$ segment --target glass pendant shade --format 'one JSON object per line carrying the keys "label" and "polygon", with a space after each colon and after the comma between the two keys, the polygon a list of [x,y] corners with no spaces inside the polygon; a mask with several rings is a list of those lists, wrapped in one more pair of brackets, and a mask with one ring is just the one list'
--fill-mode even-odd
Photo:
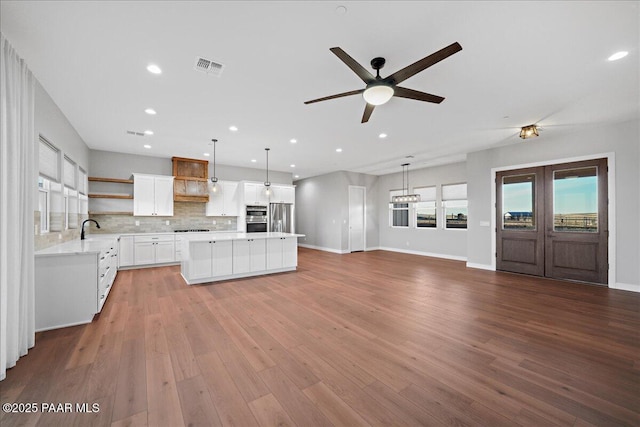
{"label": "glass pendant shade", "polygon": [[376,106],[384,104],[390,100],[394,93],[394,89],[390,86],[381,84],[368,87],[363,93],[363,97],[367,103]]}

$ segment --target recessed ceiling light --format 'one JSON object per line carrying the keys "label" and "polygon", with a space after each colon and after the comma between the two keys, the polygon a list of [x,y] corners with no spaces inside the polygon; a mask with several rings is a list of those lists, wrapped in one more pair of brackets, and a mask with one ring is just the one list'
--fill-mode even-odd
{"label": "recessed ceiling light", "polygon": [[299,175],[294,175],[294,178],[299,178]]}
{"label": "recessed ceiling light", "polygon": [[203,153],[203,155],[207,157],[210,156],[210,153]]}
{"label": "recessed ceiling light", "polygon": [[341,5],[336,7],[335,12],[338,15],[343,15],[347,13],[347,8],[344,6]]}
{"label": "recessed ceiling light", "polygon": [[153,135],[154,133],[153,131],[149,130],[145,130],[144,133],[146,135]]}
{"label": "recessed ceiling light", "polygon": [[150,115],[155,115],[156,113],[156,111],[155,110],[151,108],[147,108],[146,110],[145,108],[145,113],[149,114]]}
{"label": "recessed ceiling light", "polygon": [[290,166],[291,168],[295,168],[295,164],[291,164]]}
{"label": "recessed ceiling light", "polygon": [[296,142],[297,144],[297,140],[295,139],[290,139],[290,142],[295,144]]}
{"label": "recessed ceiling light", "polygon": [[252,162],[254,163],[258,161],[255,159],[251,159],[251,163]]}
{"label": "recessed ceiling light", "polygon": [[238,131],[238,128],[235,126],[231,126],[230,125],[229,130],[233,132]]}
{"label": "recessed ceiling light", "polygon": [[621,59],[627,56],[629,52],[625,51],[620,51],[615,53],[608,58],[609,61],[613,61]]}
{"label": "recessed ceiling light", "polygon": [[150,149],[151,147],[151,145],[145,144],[143,147],[146,149]]}
{"label": "recessed ceiling light", "polygon": [[147,67],[147,70],[152,73],[155,74],[161,74],[162,72],[162,71],[157,65],[153,64],[149,64]]}
{"label": "recessed ceiling light", "polygon": [[339,153],[343,151],[342,150],[341,148],[337,148],[335,151]]}
{"label": "recessed ceiling light", "polygon": [[380,133],[379,136],[379,138],[383,139],[387,137],[387,134],[385,133]]}

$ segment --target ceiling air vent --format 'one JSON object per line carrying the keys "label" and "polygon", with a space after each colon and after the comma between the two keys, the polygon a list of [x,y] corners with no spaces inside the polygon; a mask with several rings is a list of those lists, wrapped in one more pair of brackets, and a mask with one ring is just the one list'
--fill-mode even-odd
{"label": "ceiling air vent", "polygon": [[214,75],[219,77],[222,73],[224,66],[223,64],[201,57],[196,57],[195,62],[194,68],[196,71],[205,72],[203,73]]}
{"label": "ceiling air vent", "polygon": [[129,135],[137,136],[141,136],[143,137],[146,135],[142,132],[139,132],[128,130],[125,132]]}

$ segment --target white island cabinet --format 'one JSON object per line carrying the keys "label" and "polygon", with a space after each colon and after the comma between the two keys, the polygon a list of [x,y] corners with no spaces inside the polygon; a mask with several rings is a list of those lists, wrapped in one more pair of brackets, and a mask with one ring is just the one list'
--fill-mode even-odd
{"label": "white island cabinet", "polygon": [[73,241],[35,252],[35,330],[42,331],[91,322],[95,314],[101,311],[116,277],[118,264],[118,251],[117,236],[103,236],[82,241]]}
{"label": "white island cabinet", "polygon": [[267,232],[263,233],[195,233],[184,237],[182,243],[182,252],[181,273],[187,284],[203,283],[296,270],[297,266],[297,238],[305,235],[286,233]]}

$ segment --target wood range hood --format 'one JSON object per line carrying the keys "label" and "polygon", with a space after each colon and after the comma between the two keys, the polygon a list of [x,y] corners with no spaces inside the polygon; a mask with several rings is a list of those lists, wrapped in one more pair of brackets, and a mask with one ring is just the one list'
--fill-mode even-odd
{"label": "wood range hood", "polygon": [[204,160],[176,157],[172,157],[174,182],[174,201],[206,203],[209,201],[208,180],[208,161]]}

